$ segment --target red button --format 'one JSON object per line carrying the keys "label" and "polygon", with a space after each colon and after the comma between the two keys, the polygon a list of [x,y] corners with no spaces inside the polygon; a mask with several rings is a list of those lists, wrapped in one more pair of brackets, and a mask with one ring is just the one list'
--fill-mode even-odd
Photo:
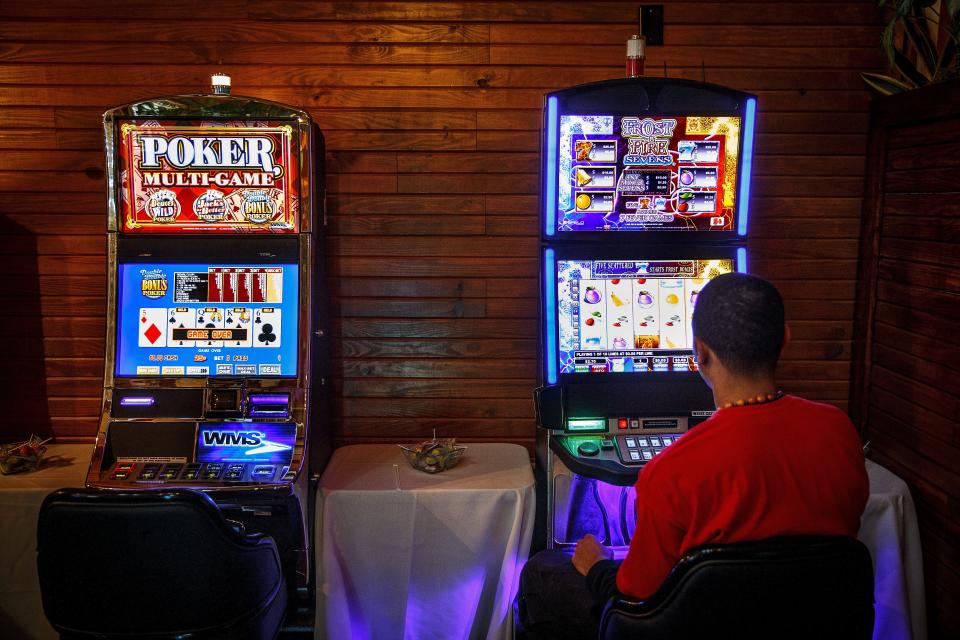
{"label": "red button", "polygon": [[618,424],[619,429],[627,429],[628,425],[628,420],[623,418],[619,419]]}

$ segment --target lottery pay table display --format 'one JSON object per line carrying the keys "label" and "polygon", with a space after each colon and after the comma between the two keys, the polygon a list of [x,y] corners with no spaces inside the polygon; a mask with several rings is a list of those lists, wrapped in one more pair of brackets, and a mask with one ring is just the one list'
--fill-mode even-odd
{"label": "lottery pay table display", "polygon": [[540,534],[548,546],[572,544],[588,532],[613,545],[627,544],[632,533],[631,488],[641,468],[714,412],[712,394],[698,374],[691,323],[699,291],[716,275],[747,269],[747,225],[756,99],[751,95],[707,83],[657,78],[627,78],[577,86],[546,95],[543,121],[541,225],[541,385],[536,392]]}
{"label": "lottery pay table display", "polygon": [[229,519],[243,523],[247,532],[264,532],[276,539],[290,589],[310,588],[309,460],[324,462],[330,449],[324,399],[328,367],[324,342],[326,319],[322,272],[322,135],[307,113],[284,105],[249,98],[210,94],[161,98],[117,107],[104,113],[108,185],[108,317],[103,400],[97,440],[87,479],[88,486],[108,490],[144,490],[185,486],[208,493]]}

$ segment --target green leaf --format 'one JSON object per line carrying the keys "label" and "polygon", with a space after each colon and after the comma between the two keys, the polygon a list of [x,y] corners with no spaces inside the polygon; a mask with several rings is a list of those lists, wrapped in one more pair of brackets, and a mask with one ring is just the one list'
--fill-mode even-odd
{"label": "green leaf", "polygon": [[890,76],[880,74],[868,73],[860,73],[861,77],[867,85],[883,95],[891,95],[901,93],[915,88],[900,81]]}
{"label": "green leaf", "polygon": [[934,77],[934,81],[938,81],[950,77],[952,67],[956,60],[958,50],[956,40],[948,40],[940,56]]}
{"label": "green leaf", "polygon": [[930,83],[930,78],[917,69],[916,65],[905,55],[897,50],[894,56],[894,68],[904,76],[904,78],[916,86],[924,86]]}
{"label": "green leaf", "polygon": [[923,63],[924,69],[917,67],[917,70],[922,73],[930,79],[933,75],[937,65],[936,43],[932,41],[929,31],[924,24],[920,24],[909,18],[902,20],[906,37],[918,54]]}
{"label": "green leaf", "polygon": [[893,20],[887,24],[881,34],[881,45],[882,49],[886,55],[890,64],[893,64],[895,49],[893,40],[894,36],[894,31],[896,24]]}

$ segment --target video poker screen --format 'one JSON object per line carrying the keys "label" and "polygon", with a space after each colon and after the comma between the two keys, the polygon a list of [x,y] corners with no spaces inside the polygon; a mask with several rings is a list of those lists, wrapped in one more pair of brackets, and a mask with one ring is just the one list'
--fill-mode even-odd
{"label": "video poker screen", "polygon": [[641,117],[627,113],[604,114],[561,114],[558,121],[556,159],[556,210],[552,212],[559,232],[637,231],[689,231],[728,232],[735,231],[741,142],[741,118],[737,116],[707,116]]}
{"label": "video poker screen", "polygon": [[698,371],[693,352],[692,317],[699,291],[711,278],[733,271],[736,265],[734,259],[644,260],[609,260],[559,259],[556,263],[558,370],[560,374],[683,373]]}
{"label": "video poker screen", "polygon": [[119,264],[117,336],[115,375],[145,377],[221,376],[226,377],[293,377],[297,375],[298,317],[298,264],[280,264],[138,263],[128,262]]}

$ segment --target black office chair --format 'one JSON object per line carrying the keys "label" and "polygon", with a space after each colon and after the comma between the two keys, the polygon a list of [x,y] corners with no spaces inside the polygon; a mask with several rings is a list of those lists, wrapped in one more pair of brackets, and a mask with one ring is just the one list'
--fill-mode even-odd
{"label": "black office chair", "polygon": [[856,539],[845,537],[809,537],[803,536],[729,545],[707,546],[692,551],[679,561],[656,593],[646,601],[636,602],[615,598],[607,603],[602,614],[599,637],[603,640],[763,639],[770,640],[870,640],[874,622],[874,590],[872,560],[866,547]]}
{"label": "black office chair", "polygon": [[272,639],[278,635],[288,600],[277,547],[271,537],[243,534],[231,526],[208,495],[184,489],[130,492],[113,492],[83,489],[61,489],[45,498],[39,514],[37,563],[44,611],[52,626],[65,638],[236,639]]}

